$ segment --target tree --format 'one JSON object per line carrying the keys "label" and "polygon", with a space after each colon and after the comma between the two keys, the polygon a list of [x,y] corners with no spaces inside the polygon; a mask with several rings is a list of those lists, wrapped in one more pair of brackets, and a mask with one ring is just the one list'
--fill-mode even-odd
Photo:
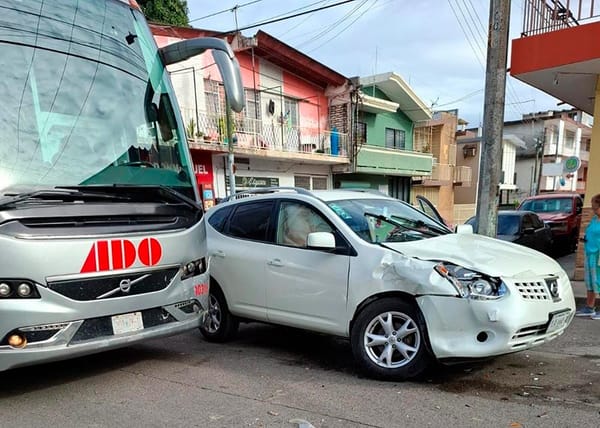
{"label": "tree", "polygon": [[186,0],[138,0],[138,3],[141,7],[147,19],[153,22],[177,26],[189,26],[189,22],[187,2]]}

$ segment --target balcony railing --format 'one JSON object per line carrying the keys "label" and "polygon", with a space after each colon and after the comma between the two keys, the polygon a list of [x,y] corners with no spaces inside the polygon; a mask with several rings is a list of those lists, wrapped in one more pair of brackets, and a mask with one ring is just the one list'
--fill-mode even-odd
{"label": "balcony railing", "polygon": [[[231,116],[230,132],[233,144],[239,148],[267,150],[298,153],[321,154],[328,156],[348,157],[348,136],[344,133],[327,131],[315,128],[295,126],[285,123],[274,123],[243,117],[237,117]],[[187,128],[188,139],[201,143],[220,144],[228,144],[228,133],[224,114],[213,114],[202,112],[188,111],[182,109],[184,118],[189,118],[186,123],[188,124]]]}
{"label": "balcony railing", "polygon": [[414,180],[421,181],[426,185],[448,185],[453,183],[460,184],[463,186],[470,186],[472,178],[472,168],[467,166],[458,166],[447,164],[434,163],[432,167],[432,171],[431,175],[414,177]]}
{"label": "balcony railing", "polygon": [[467,166],[454,166],[454,183],[461,183],[462,187],[467,187],[471,185],[472,177],[472,168]]}
{"label": "balcony railing", "polygon": [[525,0],[524,5],[522,36],[528,36],[550,32],[579,25],[583,21],[600,17],[600,2],[596,3],[592,0]]}

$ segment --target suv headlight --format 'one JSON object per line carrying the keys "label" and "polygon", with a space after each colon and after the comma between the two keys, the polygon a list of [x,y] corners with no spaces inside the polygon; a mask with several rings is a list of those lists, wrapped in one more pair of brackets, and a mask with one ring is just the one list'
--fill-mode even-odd
{"label": "suv headlight", "polygon": [[449,263],[442,262],[434,266],[434,270],[453,285],[461,297],[477,300],[496,300],[508,294],[508,289],[501,279],[492,277]]}

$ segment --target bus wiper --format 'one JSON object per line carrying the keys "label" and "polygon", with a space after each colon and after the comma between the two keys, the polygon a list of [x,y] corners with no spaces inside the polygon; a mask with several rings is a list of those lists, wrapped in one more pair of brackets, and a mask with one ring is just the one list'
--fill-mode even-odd
{"label": "bus wiper", "polygon": [[182,202],[195,209],[202,211],[202,207],[194,200],[189,198],[183,194],[168,186],[160,185],[159,188],[163,191],[167,193],[176,199]]}
{"label": "bus wiper", "polygon": [[[440,233],[431,230],[430,226],[421,221],[414,227],[408,226],[396,220],[391,217],[379,214],[365,212],[364,215],[380,220],[385,221],[395,226],[403,229],[418,232],[430,236],[438,236]],[[424,230],[419,227],[424,227],[429,230]]]}
{"label": "bus wiper", "polygon": [[0,208],[12,205],[20,202],[36,200],[43,201],[54,201],[71,202],[79,200],[83,200],[87,201],[94,200],[130,200],[129,197],[98,192],[83,192],[78,190],[74,190],[55,188],[57,189],[51,189],[39,190],[16,194],[5,194],[9,197],[4,200],[0,200]]}
{"label": "bus wiper", "polygon": [[146,200],[152,201],[152,198],[147,196],[147,192],[157,193],[168,200],[181,202],[195,210],[202,211],[202,207],[194,200],[168,186],[162,185],[130,185],[125,184],[121,185],[109,185],[87,186],[69,186],[64,188],[79,190],[84,190],[87,192],[100,192],[100,194],[113,194],[117,197],[124,194],[127,199]]}

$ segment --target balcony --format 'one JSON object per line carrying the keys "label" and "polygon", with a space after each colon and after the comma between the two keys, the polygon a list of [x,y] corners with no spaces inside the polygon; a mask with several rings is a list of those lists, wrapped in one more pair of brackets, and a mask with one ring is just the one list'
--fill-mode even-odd
{"label": "balcony", "polygon": [[454,184],[459,185],[463,187],[470,187],[472,180],[472,168],[467,166],[454,166]]}
{"label": "balcony", "polygon": [[596,19],[600,16],[600,5],[588,0],[529,0],[524,3],[523,26],[522,36],[530,36],[568,28],[580,25],[584,21],[590,21]]}
{"label": "balcony", "polygon": [[523,28],[521,37],[512,41],[510,74],[525,83],[543,91],[552,96],[589,114],[593,114],[595,88],[600,70],[600,44],[591,42],[600,39],[600,2],[584,0],[575,1],[563,0],[525,0]]}
{"label": "balcony", "polygon": [[[288,159],[309,160],[314,163],[343,164],[349,163],[348,134],[314,128],[295,126],[284,123],[274,123],[243,117],[235,117],[232,113],[231,120],[231,130],[234,153],[249,156],[279,159]],[[215,152],[228,152],[229,147],[227,133],[225,114],[211,114],[203,112],[187,111],[182,109],[184,117],[197,119],[188,119],[187,124],[188,143],[191,149],[209,150]],[[199,126],[194,125],[198,120]]]}
{"label": "balcony", "polygon": [[467,187],[471,185],[472,175],[472,168],[467,166],[458,166],[447,164],[434,163],[432,167],[432,171],[431,175],[426,175],[415,177],[414,176],[413,181],[418,182],[424,186],[429,187],[435,187],[449,185],[453,184]]}

